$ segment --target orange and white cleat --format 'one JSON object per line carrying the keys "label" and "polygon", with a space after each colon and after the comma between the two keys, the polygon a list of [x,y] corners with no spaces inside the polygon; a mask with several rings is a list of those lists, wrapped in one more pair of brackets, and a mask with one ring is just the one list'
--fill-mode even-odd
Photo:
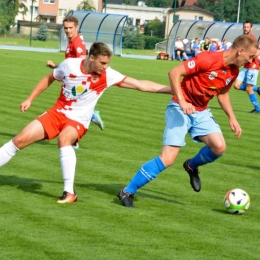
{"label": "orange and white cleat", "polygon": [[74,194],[70,193],[66,191],[64,191],[62,195],[56,202],[59,203],[72,203],[77,201],[77,195],[74,190]]}

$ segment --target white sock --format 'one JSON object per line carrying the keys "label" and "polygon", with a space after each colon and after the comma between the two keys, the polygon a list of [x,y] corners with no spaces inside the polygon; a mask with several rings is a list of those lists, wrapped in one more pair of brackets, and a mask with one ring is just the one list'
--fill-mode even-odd
{"label": "white sock", "polygon": [[19,149],[14,145],[12,140],[8,141],[10,142],[4,144],[0,149],[0,167],[4,165],[8,162],[9,162]]}
{"label": "white sock", "polygon": [[73,190],[75,173],[76,165],[76,155],[74,150],[72,146],[66,146],[61,148],[60,149],[60,160],[62,171],[63,178],[64,182],[64,191],[74,194],[74,188]]}

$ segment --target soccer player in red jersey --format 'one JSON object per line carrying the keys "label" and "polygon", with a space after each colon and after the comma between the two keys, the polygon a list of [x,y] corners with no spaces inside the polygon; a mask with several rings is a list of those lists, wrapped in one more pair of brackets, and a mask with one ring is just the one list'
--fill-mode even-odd
{"label": "soccer player in red jersey", "polygon": [[88,58],[84,59],[78,58],[69,58],[65,60],[56,68],[52,72],[41,79],[32,91],[28,98],[20,104],[21,111],[24,112],[29,109],[34,99],[43,92],[56,80],[62,82],[60,94],[55,105],[30,123],[15,137],[0,148],[0,167],[9,162],[15,155],[19,151],[33,143],[40,140],[58,138],[58,145],[60,153],[60,160],[64,184],[63,195],[56,201],[59,203],[74,203],[78,197],[74,191],[74,181],[76,165],[76,154],[72,146],[75,142],[79,141],[88,130],[94,108],[98,100],[107,88],[114,85],[119,87],[148,92],[171,94],[172,92],[171,88],[148,80],[139,80],[123,75],[117,71],[113,70],[109,65],[112,55],[112,53],[108,46],[103,43],[97,42],[92,44],[90,49]]}
{"label": "soccer player in red jersey", "polygon": [[[259,93],[260,95],[260,91],[259,89],[256,85],[259,71],[259,63],[258,54],[252,61],[245,64],[243,69],[240,72],[234,84],[234,88],[238,90],[242,90],[247,92],[249,96],[249,98],[254,107],[254,109],[249,112],[254,113],[260,113],[260,108],[257,97],[254,91]],[[257,41],[256,37],[252,34],[252,22],[246,20],[243,24],[243,30],[244,34],[248,35],[254,39],[257,43]]]}
{"label": "soccer player in red jersey", "polygon": [[[63,23],[64,31],[69,40],[69,42],[66,49],[65,55],[65,59],[70,58],[82,58],[82,59],[86,58],[87,52],[86,46],[83,39],[78,33],[78,20],[76,17],[72,16],[66,16],[68,17],[64,18]],[[103,132],[104,129],[104,124],[100,115],[100,113],[98,110],[94,110],[92,116],[91,121],[98,125]],[[52,68],[52,69],[57,68],[59,64],[55,64],[55,63],[51,61],[47,61],[46,66]],[[75,148],[73,149],[79,149],[79,145],[77,142],[73,147]]]}
{"label": "soccer player in red jersey", "polygon": [[142,166],[127,186],[119,191],[118,196],[124,206],[129,207],[133,207],[133,198],[138,189],[150,182],[161,172],[174,163],[181,148],[186,145],[185,141],[185,137],[188,132],[194,142],[203,142],[205,145],[193,158],[186,160],[183,164],[184,169],[188,172],[192,188],[198,193],[202,187],[198,173],[198,167],[208,163],[212,163],[217,159],[222,156],[226,148],[226,144],[219,125],[218,125],[208,107],[209,101],[216,95],[221,107],[228,117],[230,128],[239,139],[242,133],[241,128],[234,114],[229,97],[229,91],[239,72],[239,67],[247,62],[252,61],[257,54],[258,50],[258,44],[249,36],[243,35],[236,38],[231,47],[225,51],[217,52],[202,52],[172,69],[169,73],[170,84],[174,95],[167,108],[165,114],[166,125],[163,138],[163,147],[160,155],[154,158]]}

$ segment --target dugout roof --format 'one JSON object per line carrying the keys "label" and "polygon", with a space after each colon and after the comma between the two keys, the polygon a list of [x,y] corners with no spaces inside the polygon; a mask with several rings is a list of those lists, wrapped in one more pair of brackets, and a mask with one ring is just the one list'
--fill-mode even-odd
{"label": "dugout roof", "polygon": [[[203,21],[197,20],[199,21],[189,20],[178,20],[173,26],[170,32],[168,37],[166,51],[173,59],[175,55],[174,50],[174,45],[176,37],[178,36],[182,39],[188,39],[190,43],[192,39],[193,41],[196,37],[200,40],[204,40],[206,37],[210,38],[217,38],[221,41],[224,39],[232,43],[234,39],[243,33],[243,23],[231,23],[225,22],[207,21]],[[260,38],[260,24],[253,24],[252,32],[256,37],[259,42]]]}
{"label": "dugout roof", "polygon": [[[125,23],[128,17],[127,15],[110,14],[106,13],[93,12],[76,10],[77,11],[72,11],[67,15],[73,15],[78,19],[79,23],[79,30],[83,36],[88,50],[93,42],[97,41],[102,42],[108,45],[108,47],[112,50],[114,55],[118,55],[121,56],[122,52],[122,34],[124,29]],[[68,41],[66,36],[62,27],[60,34],[60,50],[65,52]]]}

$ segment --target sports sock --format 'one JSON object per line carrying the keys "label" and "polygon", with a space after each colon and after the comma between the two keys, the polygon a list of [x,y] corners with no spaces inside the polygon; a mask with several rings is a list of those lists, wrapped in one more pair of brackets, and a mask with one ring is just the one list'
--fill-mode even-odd
{"label": "sports sock", "polygon": [[217,159],[223,155],[217,155],[213,153],[211,149],[207,146],[205,146],[200,149],[199,153],[189,160],[189,165],[191,169],[195,169],[200,166],[205,164],[213,162]]}
{"label": "sports sock", "polygon": [[12,140],[8,141],[10,142],[4,144],[0,149],[0,166],[2,166],[9,162],[19,149],[14,145]]}
{"label": "sports sock", "polygon": [[60,151],[60,160],[62,171],[63,178],[64,182],[64,191],[66,191],[73,194],[74,193],[74,189],[73,189],[75,173],[76,163],[76,155],[74,149],[71,147],[73,146],[66,146],[59,149]]}
{"label": "sports sock", "polygon": [[91,119],[92,122],[95,118],[94,114],[93,112]]}
{"label": "sports sock", "polygon": [[245,91],[246,89],[246,84],[242,83],[240,86],[239,90]]}
{"label": "sports sock", "polygon": [[259,87],[255,85],[255,86],[252,87],[252,88],[254,92],[258,92],[258,89]]}
{"label": "sports sock", "polygon": [[124,191],[128,193],[135,194],[138,188],[142,187],[143,186],[157,177],[158,174],[162,171],[166,169],[166,168],[163,163],[159,157],[155,157],[154,159],[148,162],[142,166],[130,182],[125,188]]}
{"label": "sports sock", "polygon": [[254,106],[255,110],[260,111],[260,109],[257,98],[255,94],[256,93],[253,93],[249,95],[249,98],[252,103]]}

